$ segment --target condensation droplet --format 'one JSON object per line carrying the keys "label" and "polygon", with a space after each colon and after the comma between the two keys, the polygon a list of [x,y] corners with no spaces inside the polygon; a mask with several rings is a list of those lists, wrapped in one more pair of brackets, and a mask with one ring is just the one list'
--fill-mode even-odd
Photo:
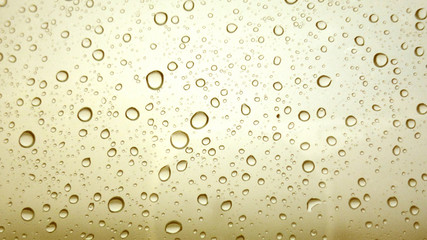
{"label": "condensation droplet", "polygon": [[97,49],[95,50],[94,50],[92,54],[93,58],[97,61],[102,61],[104,58],[104,51],[101,49]]}
{"label": "condensation droplet", "polygon": [[21,215],[22,219],[26,221],[30,221],[34,218],[35,214],[33,209],[28,207],[27,207],[23,209],[22,208]]}
{"label": "condensation droplet", "polygon": [[307,160],[302,163],[302,167],[304,172],[308,173],[312,172],[315,168],[315,166],[314,162],[310,160]]}
{"label": "condensation droplet", "polygon": [[139,117],[139,112],[136,108],[132,107],[131,107],[127,109],[125,113],[127,119],[132,120],[130,121],[134,121],[138,119]]}
{"label": "condensation droplet", "polygon": [[228,24],[226,28],[227,32],[232,33],[233,33],[237,30],[238,26],[236,25],[237,24],[232,23]]}
{"label": "condensation droplet", "polygon": [[204,112],[202,111],[198,111],[192,116],[190,122],[191,126],[195,129],[201,129],[207,125],[209,120],[209,119],[208,115]]}
{"label": "condensation droplet", "polygon": [[168,18],[168,15],[164,12],[159,12],[155,14],[154,19],[155,23],[158,25],[163,25],[167,22]]}
{"label": "condensation droplet", "polygon": [[222,210],[225,211],[229,211],[232,207],[232,202],[231,200],[227,200],[227,201],[222,202],[221,207]]}
{"label": "condensation droplet", "polygon": [[64,82],[68,80],[69,76],[68,72],[63,70],[59,71],[56,75],[56,77],[57,81],[62,82]]}
{"label": "condensation droplet", "polygon": [[46,229],[47,232],[51,233],[55,231],[57,227],[57,226],[56,222],[52,222],[48,224],[45,229]]}
{"label": "condensation droplet", "polygon": [[120,197],[116,196],[116,197],[111,198],[108,203],[108,208],[110,212],[115,213],[119,212],[124,208],[125,204],[124,200]]}
{"label": "condensation droplet", "polygon": [[308,200],[307,203],[307,210],[308,212],[312,212],[312,210],[313,208],[321,203],[321,200],[317,198],[312,198]]}
{"label": "condensation droplet", "polygon": [[388,61],[388,56],[383,53],[378,53],[374,55],[373,61],[375,65],[376,66],[380,68],[381,68],[387,65]]}
{"label": "condensation droplet", "polygon": [[32,147],[35,143],[36,138],[35,137],[34,133],[28,130],[22,133],[19,138],[19,142],[20,146],[24,148],[28,148]]}
{"label": "condensation droplet", "polygon": [[176,166],[177,171],[182,172],[186,170],[188,163],[186,160],[182,160],[178,162]]}
{"label": "condensation droplet", "polygon": [[241,107],[241,113],[244,115],[249,115],[251,112],[251,108],[246,104],[242,104]]}
{"label": "condensation droplet", "polygon": [[398,203],[398,201],[396,197],[390,197],[389,199],[388,197],[387,203],[389,207],[393,208],[397,207]]}
{"label": "condensation droplet", "polygon": [[169,165],[166,165],[164,166],[159,170],[158,175],[159,179],[164,182],[168,180],[170,178],[171,174],[171,170]]}
{"label": "condensation droplet", "polygon": [[206,194],[200,194],[197,198],[197,202],[202,205],[205,206],[208,204],[208,198]]}
{"label": "condensation droplet", "polygon": [[325,75],[321,75],[317,80],[317,85],[322,88],[326,88],[329,87],[332,81],[330,77]]}
{"label": "condensation droplet", "polygon": [[279,36],[283,35],[284,31],[284,28],[280,25],[276,25],[273,29],[273,33],[277,36]]}
{"label": "condensation droplet", "polygon": [[249,166],[255,166],[257,162],[256,158],[252,155],[251,155],[247,157],[246,162]]}
{"label": "condensation droplet", "polygon": [[304,111],[300,111],[298,115],[299,120],[303,121],[304,122],[308,121],[310,119],[310,115],[307,111],[303,110]]}
{"label": "condensation droplet", "polygon": [[84,107],[80,109],[77,115],[78,119],[83,122],[87,122],[91,120],[93,114],[91,108],[87,107]]}
{"label": "condensation droplet", "polygon": [[185,148],[188,144],[189,142],[189,138],[188,134],[182,131],[176,131],[171,135],[170,140],[172,146],[177,149],[181,149]]}
{"label": "condensation droplet", "polygon": [[163,84],[164,80],[164,78],[163,73],[157,70],[151,72],[147,75],[146,80],[148,87],[153,90],[157,90],[161,88]]}
{"label": "condensation droplet", "polygon": [[176,221],[171,221],[167,223],[165,227],[165,232],[169,234],[175,234],[181,231],[182,229],[182,224],[180,222]]}
{"label": "condensation droplet", "polygon": [[350,197],[349,204],[350,208],[353,209],[357,209],[361,204],[361,202],[359,198],[353,197],[351,199]]}
{"label": "condensation droplet", "polygon": [[357,119],[352,115],[348,115],[350,116],[347,116],[345,120],[345,124],[349,127],[352,127],[356,125],[357,123]]}

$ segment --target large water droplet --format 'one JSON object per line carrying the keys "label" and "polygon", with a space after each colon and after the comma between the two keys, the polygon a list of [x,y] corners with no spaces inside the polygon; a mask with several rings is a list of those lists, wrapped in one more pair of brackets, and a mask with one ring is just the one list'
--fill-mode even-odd
{"label": "large water droplet", "polygon": [[27,130],[22,133],[19,138],[19,143],[21,147],[28,148],[32,147],[34,145],[36,138],[35,140],[35,136],[32,131]]}
{"label": "large water droplet", "polygon": [[315,166],[314,162],[310,160],[307,160],[303,162],[302,167],[305,172],[308,173],[312,172],[315,168]]}
{"label": "large water droplet", "polygon": [[298,113],[298,117],[301,121],[305,121],[304,122],[309,120],[310,119],[310,115],[307,111],[303,110],[304,111],[300,111],[299,115]]}
{"label": "large water droplet", "polygon": [[313,208],[321,203],[321,200],[317,198],[312,198],[308,200],[307,203],[307,211],[310,212],[311,212]]}
{"label": "large water droplet", "polygon": [[241,107],[241,113],[244,115],[249,115],[251,112],[251,108],[246,104],[242,104]]}
{"label": "large water droplet", "polygon": [[222,202],[221,207],[222,210],[225,211],[229,211],[232,207],[232,202],[231,200],[227,200],[227,201]]}
{"label": "large water droplet", "polygon": [[398,203],[398,201],[396,197],[390,197],[389,199],[388,197],[387,203],[389,207],[393,208],[397,207]]}
{"label": "large water droplet", "polygon": [[34,218],[35,214],[33,209],[28,207],[27,207],[23,209],[22,208],[21,215],[22,219],[26,221],[30,221]]}
{"label": "large water droplet", "polygon": [[139,117],[139,112],[136,108],[132,107],[131,107],[127,109],[125,113],[127,119],[132,120],[130,121],[134,121],[138,119]]}
{"label": "large water droplet", "polygon": [[164,182],[165,181],[166,181],[170,178],[171,174],[171,170],[169,165],[166,165],[164,166],[159,170],[158,175],[159,179]]}
{"label": "large water droplet", "polygon": [[164,12],[159,12],[155,14],[154,19],[155,23],[158,25],[163,25],[167,22],[168,18],[168,15]]}
{"label": "large water droplet", "polygon": [[349,127],[355,126],[357,123],[357,119],[352,115],[348,115],[350,116],[346,117],[345,122],[345,124]]}
{"label": "large water droplet", "polygon": [[188,164],[186,160],[182,160],[178,162],[176,166],[177,171],[181,172],[186,170]]}
{"label": "large water droplet", "polygon": [[198,203],[205,206],[208,204],[208,198],[206,194],[200,194],[197,198]]}
{"label": "large water droplet", "polygon": [[182,224],[180,222],[176,221],[171,221],[167,223],[165,227],[165,232],[169,234],[175,234],[181,231],[182,229]]}
{"label": "large water droplet", "polygon": [[77,115],[78,119],[83,122],[87,122],[91,120],[93,114],[91,109],[88,107],[84,107],[80,109]]}
{"label": "large water droplet", "polygon": [[353,197],[351,199],[350,197],[349,204],[350,208],[353,209],[357,209],[361,204],[361,202],[359,198]]}
{"label": "large water droplet", "polygon": [[125,204],[123,199],[120,197],[116,196],[116,197],[111,198],[108,203],[108,209],[111,211],[109,212],[115,213],[119,212],[123,209]]}
{"label": "large water droplet", "polygon": [[177,149],[181,149],[185,148],[188,144],[189,143],[189,139],[188,134],[182,131],[176,131],[171,135],[170,140],[172,146]]}
{"label": "large water droplet", "polygon": [[247,157],[246,162],[249,166],[253,166],[256,165],[257,162],[256,158],[252,155],[251,155]]}
{"label": "large water droplet", "polygon": [[56,222],[52,222],[46,226],[46,231],[50,233],[54,232],[56,230],[57,226]]}
{"label": "large water droplet", "polygon": [[148,87],[153,90],[157,90],[161,88],[163,84],[164,80],[164,78],[163,73],[157,70],[151,72],[147,75],[146,80]]}
{"label": "large water droplet", "polygon": [[208,124],[209,118],[207,114],[205,112],[199,111],[200,112],[196,112],[192,117],[190,121],[191,126],[196,129],[200,129],[204,127]]}
{"label": "large water droplet", "polygon": [[330,77],[325,75],[321,75],[317,80],[317,85],[322,88],[324,88],[329,87],[332,81]]}
{"label": "large water droplet", "polygon": [[67,72],[63,70],[59,71],[56,75],[56,77],[57,81],[62,82],[63,82],[67,81],[69,77],[68,72]]}
{"label": "large water droplet", "polygon": [[373,61],[375,65],[376,66],[380,68],[381,68],[387,65],[388,61],[388,56],[383,53],[378,53],[374,55]]}

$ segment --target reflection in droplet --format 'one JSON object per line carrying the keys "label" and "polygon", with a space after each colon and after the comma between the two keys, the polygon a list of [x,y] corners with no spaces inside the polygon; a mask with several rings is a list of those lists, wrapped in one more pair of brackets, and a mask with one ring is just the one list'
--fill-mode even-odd
{"label": "reflection in droplet", "polygon": [[182,229],[182,224],[180,222],[176,221],[171,221],[167,223],[165,227],[165,232],[169,234],[175,234],[181,231]]}
{"label": "reflection in droplet", "polygon": [[28,207],[27,207],[23,209],[22,208],[21,215],[22,219],[26,221],[30,221],[34,218],[35,214],[33,209]]}
{"label": "reflection in droplet", "polygon": [[177,149],[181,149],[185,148],[188,144],[189,142],[189,138],[188,134],[182,131],[176,131],[171,135],[170,140],[172,146]]}
{"label": "reflection in droplet", "polygon": [[80,109],[77,115],[78,119],[83,122],[87,122],[91,120],[93,114],[91,109],[88,107],[84,107]]}
{"label": "reflection in droplet", "polygon": [[35,142],[36,139],[34,133],[28,130],[22,133],[19,138],[19,143],[21,147],[25,148],[29,148],[33,146]]}
{"label": "reflection in droplet", "polygon": [[191,126],[195,129],[201,129],[207,125],[209,120],[209,118],[207,114],[205,112],[199,111],[200,112],[196,112],[191,118],[190,122]]}
{"label": "reflection in droplet", "polygon": [[108,208],[110,212],[115,213],[119,212],[123,209],[125,204],[123,199],[120,197],[116,196],[116,197],[111,198],[108,203]]}
{"label": "reflection in droplet", "polygon": [[160,180],[164,182],[165,181],[166,181],[170,178],[171,174],[171,170],[169,165],[166,165],[162,167],[159,171],[158,176]]}
{"label": "reflection in droplet", "polygon": [[147,85],[150,89],[155,90],[157,90],[161,88],[163,84],[164,80],[164,78],[163,73],[157,70],[156,70],[149,73],[146,78]]}

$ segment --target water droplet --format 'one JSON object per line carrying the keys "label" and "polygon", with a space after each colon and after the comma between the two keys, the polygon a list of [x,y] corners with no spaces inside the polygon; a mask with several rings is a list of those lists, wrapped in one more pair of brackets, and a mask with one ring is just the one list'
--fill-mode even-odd
{"label": "water droplet", "polygon": [[298,0],[284,0],[286,3],[291,5],[296,3]]}
{"label": "water droplet", "polygon": [[209,120],[209,118],[207,114],[205,112],[199,111],[200,112],[196,112],[191,118],[190,122],[191,126],[195,129],[201,129],[207,125]]}
{"label": "water droplet", "polygon": [[316,21],[316,26],[319,30],[323,30],[327,28],[327,26],[326,22],[322,21],[318,21],[317,23]]}
{"label": "water droplet", "polygon": [[46,226],[46,231],[50,233],[54,232],[56,229],[57,228],[57,224],[54,222],[52,222]]}
{"label": "water droplet", "polygon": [[324,88],[329,87],[332,81],[330,77],[325,75],[321,75],[317,80],[317,85],[322,88]]}
{"label": "water droplet", "polygon": [[333,136],[328,136],[326,140],[328,145],[333,146],[335,146],[337,142],[336,138]]}
{"label": "water droplet", "polygon": [[251,155],[247,157],[246,162],[249,166],[255,166],[257,162],[256,158],[252,155]]}
{"label": "water droplet", "polygon": [[176,131],[171,135],[170,140],[172,146],[177,149],[181,149],[185,148],[188,144],[189,142],[189,138],[188,134],[182,131]]}
{"label": "water droplet", "polygon": [[390,197],[389,199],[388,197],[387,203],[389,207],[393,208],[397,207],[398,203],[398,201],[396,197]]}
{"label": "water droplet", "polygon": [[186,0],[183,5],[184,10],[189,11],[193,10],[194,8],[194,2],[191,0]]}
{"label": "water droplet", "polygon": [[181,231],[182,229],[182,224],[180,222],[176,221],[171,221],[167,223],[165,227],[165,232],[169,234],[175,234]]}
{"label": "water droplet", "polygon": [[423,103],[421,103],[417,105],[417,112],[421,115],[425,115],[427,112],[427,105]]}
{"label": "water droplet", "polygon": [[309,120],[310,119],[310,115],[307,111],[303,110],[304,111],[300,111],[299,115],[298,113],[298,118],[302,121],[304,122]]}
{"label": "water droplet", "polygon": [[251,108],[246,104],[242,104],[241,107],[241,113],[244,115],[249,115],[251,112]]}
{"label": "water droplet", "polygon": [[353,209],[357,209],[361,204],[361,202],[359,198],[353,197],[351,199],[350,197],[349,204],[350,208]]}
{"label": "water droplet", "polygon": [[127,109],[125,113],[127,119],[132,120],[130,121],[134,121],[138,119],[139,117],[139,112],[136,108],[132,107],[131,107]]}
{"label": "water droplet", "polygon": [[363,46],[365,42],[364,38],[361,36],[357,36],[357,38],[356,36],[354,40],[355,42],[358,46]]}
{"label": "water droplet", "polygon": [[279,36],[283,35],[284,31],[283,27],[280,25],[276,25],[273,29],[273,33],[277,36]]}
{"label": "water droplet", "polygon": [[159,12],[155,14],[154,19],[155,23],[158,25],[163,25],[167,22],[168,18],[168,15],[164,12]]}
{"label": "water droplet", "polygon": [[347,116],[345,120],[345,124],[349,127],[352,127],[356,125],[357,123],[357,119],[352,115],[348,115],[350,116]]}
{"label": "water droplet", "polygon": [[388,61],[388,56],[383,53],[378,53],[374,55],[373,61],[375,65],[376,66],[380,68],[381,68],[387,65]]}
{"label": "water droplet", "polygon": [[56,75],[56,77],[57,81],[62,82],[63,82],[67,81],[69,77],[68,72],[67,72],[63,70],[59,71]]}
{"label": "water droplet", "polygon": [[91,160],[88,156],[88,158],[84,158],[81,163],[83,167],[89,167],[91,164]]}
{"label": "water droplet", "polygon": [[400,155],[401,151],[401,148],[397,145],[395,145],[392,150],[393,154],[396,156]]}
{"label": "water droplet", "polygon": [[169,165],[166,165],[164,166],[159,170],[158,175],[159,179],[164,182],[168,180],[170,178],[171,174],[171,170]]}
{"label": "water droplet", "polygon": [[107,129],[105,129],[101,131],[100,136],[102,139],[107,139],[110,135],[110,131]]}
{"label": "water droplet", "polygon": [[358,184],[361,188],[362,187],[366,186],[366,182],[365,178],[359,178],[358,180]]}
{"label": "water droplet", "polygon": [[22,208],[21,215],[22,219],[26,221],[30,221],[34,218],[35,214],[33,209],[28,207],[27,207],[23,209]]}
{"label": "water droplet", "polygon": [[321,203],[321,200],[317,198],[312,198],[308,200],[307,203],[307,210],[308,212],[312,212],[312,210],[313,208]]}
{"label": "water droplet", "polygon": [[231,24],[228,24],[226,28],[227,32],[232,33],[234,33],[238,28],[239,27],[235,24],[233,23],[229,23]]}
{"label": "water droplet", "polygon": [[418,215],[419,211],[419,208],[416,206],[411,206],[410,209],[410,213],[415,216]]}
{"label": "water droplet", "polygon": [[104,56],[104,51],[101,49],[98,49],[94,50],[92,54],[93,58],[97,61],[99,61],[103,60]]}
{"label": "water droplet", "polygon": [[112,198],[111,198],[108,203],[108,209],[111,211],[109,212],[115,213],[119,212],[123,209],[125,204],[124,201],[121,197],[116,196]]}
{"label": "water droplet", "polygon": [[186,170],[188,164],[186,160],[182,160],[178,162],[176,166],[177,171],[182,172]]}
{"label": "water droplet", "polygon": [[157,70],[151,72],[147,75],[146,80],[148,87],[153,90],[157,90],[161,88],[163,84],[164,80],[164,78],[163,73]]}
{"label": "water droplet", "polygon": [[93,114],[91,108],[87,107],[84,107],[80,109],[77,115],[78,119],[83,122],[87,122],[91,120]]}
{"label": "water droplet", "polygon": [[221,207],[222,210],[225,211],[229,211],[232,207],[232,202],[231,200],[227,200],[227,201],[222,202]]}
{"label": "water droplet", "polygon": [[205,206],[208,204],[208,198],[206,194],[200,194],[197,198],[197,202],[202,205]]}
{"label": "water droplet", "polygon": [[304,171],[304,172],[308,173],[312,172],[315,168],[315,166],[314,162],[310,160],[307,160],[303,162],[302,167]]}
{"label": "water droplet", "polygon": [[19,143],[21,147],[28,148],[32,147],[34,145],[36,138],[35,140],[35,136],[32,131],[27,130],[22,133],[19,138]]}

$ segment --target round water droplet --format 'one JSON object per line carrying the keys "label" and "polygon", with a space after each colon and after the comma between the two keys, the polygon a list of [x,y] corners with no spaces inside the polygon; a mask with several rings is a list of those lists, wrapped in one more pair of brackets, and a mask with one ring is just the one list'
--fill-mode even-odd
{"label": "round water droplet", "polygon": [[302,167],[304,171],[304,172],[308,173],[312,172],[315,168],[315,166],[314,162],[310,160],[307,160],[303,162]]}
{"label": "round water droplet", "polygon": [[108,208],[110,212],[115,213],[119,212],[123,209],[125,204],[123,199],[120,197],[116,196],[116,197],[111,198],[108,203]]}
{"label": "round water droplet", "polygon": [[186,0],[183,5],[184,10],[189,11],[193,10],[194,8],[194,2],[191,0]]}
{"label": "round water droplet", "polygon": [[418,215],[419,211],[419,208],[416,206],[411,206],[410,209],[410,213],[415,216]]}
{"label": "round water droplet", "polygon": [[358,184],[361,188],[362,187],[366,186],[366,182],[365,178],[359,178],[358,180]]}
{"label": "round water droplet", "polygon": [[233,23],[229,23],[231,24],[228,24],[226,28],[227,32],[232,33],[234,33],[238,28],[239,27],[235,24]]}
{"label": "round water droplet", "polygon": [[83,167],[89,167],[91,164],[91,160],[88,156],[88,158],[84,158],[81,163]]}
{"label": "round water droplet", "polygon": [[356,125],[357,123],[357,119],[352,115],[348,115],[350,116],[347,116],[345,120],[345,124],[349,127],[352,127]]}
{"label": "round water droplet", "polygon": [[322,88],[324,88],[329,87],[332,81],[330,77],[325,75],[321,75],[317,80],[317,85]]}
{"label": "round water droplet", "polygon": [[327,28],[327,26],[326,22],[322,21],[318,21],[317,23],[316,21],[316,26],[319,30],[323,30]]}
{"label": "round water droplet", "polygon": [[190,122],[191,126],[195,129],[200,129],[204,127],[208,124],[209,118],[207,114],[205,112],[199,111],[200,112],[196,112],[191,118]]}
{"label": "round water droplet", "polygon": [[57,228],[57,224],[54,222],[52,222],[46,226],[46,231],[50,233],[54,232],[56,229]]}
{"label": "round water droplet", "polygon": [[151,72],[147,75],[146,80],[148,87],[153,90],[157,90],[161,88],[163,84],[164,80],[164,78],[163,73],[157,70]]}
{"label": "round water droplet", "polygon": [[298,113],[298,117],[301,121],[305,121],[304,122],[309,120],[310,118],[310,114],[306,111],[302,110],[304,111],[300,111],[299,115]]}
{"label": "round water droplet", "polygon": [[251,112],[251,108],[246,104],[242,104],[241,107],[241,113],[244,115],[249,115]]}
{"label": "round water droplet", "polygon": [[208,204],[208,198],[206,194],[200,194],[197,198],[197,202],[202,205],[205,206]]}
{"label": "round water droplet", "polygon": [[276,25],[273,29],[273,33],[277,36],[279,36],[283,35],[284,31],[283,27],[280,25]]}
{"label": "round water droplet", "polygon": [[357,209],[361,204],[361,202],[359,198],[353,197],[351,199],[350,197],[349,204],[350,208],[353,209]]}
{"label": "round water droplet", "polygon": [[177,149],[181,149],[185,148],[188,144],[189,142],[189,138],[188,134],[182,131],[176,131],[171,135],[170,140],[172,146]]}
{"label": "round water droplet", "polygon": [[36,139],[34,133],[28,130],[22,133],[19,138],[19,143],[21,147],[28,148],[32,147],[34,144]]}
{"label": "round water droplet", "polygon": [[312,198],[308,200],[307,203],[307,210],[308,212],[312,212],[312,210],[313,208],[321,203],[321,200],[317,198]]}
{"label": "round water droplet", "polygon": [[388,61],[388,56],[383,53],[378,53],[374,55],[373,61],[375,65],[376,66],[380,68],[381,68],[387,65]]}
{"label": "round water droplet", "polygon": [[175,234],[181,231],[182,229],[182,224],[180,222],[176,221],[171,221],[167,223],[165,227],[165,232],[169,234]]}
{"label": "round water droplet", "polygon": [[91,120],[93,114],[91,108],[87,107],[85,107],[80,109],[77,115],[78,119],[83,122],[87,122]]}
{"label": "round water droplet", "polygon": [[364,38],[361,36],[357,36],[357,38],[356,36],[354,40],[355,42],[358,46],[363,46],[365,42]]}
{"label": "round water droplet", "polygon": [[397,145],[395,145],[392,150],[393,154],[396,156],[400,155],[401,151],[401,148]]}
{"label": "round water droplet", "polygon": [[139,117],[139,112],[136,108],[132,107],[131,107],[127,109],[125,113],[127,119],[132,120],[130,121],[134,121],[138,119]]}
{"label": "round water droplet", "polygon": [[33,209],[28,207],[27,207],[23,209],[22,208],[21,215],[22,219],[26,221],[30,221],[34,218],[35,214]]}
{"label": "round water droplet", "polygon": [[328,145],[333,146],[335,146],[337,142],[336,138],[333,136],[328,136],[326,140]]}
{"label": "round water droplet", "polygon": [[221,209],[224,211],[229,211],[232,207],[232,201],[230,200],[226,200],[228,201],[224,201],[221,205]]}
{"label": "round water droplet", "polygon": [[393,208],[397,207],[398,203],[398,201],[396,197],[390,197],[389,199],[388,197],[387,203],[389,207]]}
{"label": "round water droplet", "polygon": [[257,162],[256,158],[252,155],[251,155],[247,157],[246,162],[249,166],[255,166]]}
{"label": "round water droplet", "polygon": [[159,12],[155,14],[154,19],[155,23],[158,25],[163,25],[167,22],[168,18],[168,15],[164,12]]}
{"label": "round water droplet", "polygon": [[416,110],[417,108],[417,112],[421,115],[425,115],[427,112],[427,105],[424,103],[420,103],[419,105],[418,103]]}
{"label": "round water droplet", "polygon": [[296,3],[298,0],[284,0],[286,3],[291,5]]}
{"label": "round water droplet", "polygon": [[100,61],[104,59],[104,51],[101,49],[97,49],[95,50],[94,50],[92,54],[93,58],[97,61]]}
{"label": "round water droplet", "polygon": [[186,170],[188,164],[186,160],[182,160],[178,162],[176,166],[177,171],[181,172]]}
{"label": "round water droplet", "polygon": [[68,72],[67,72],[63,70],[59,71],[56,75],[56,77],[57,81],[62,82],[63,82],[67,81],[69,77]]}
{"label": "round water droplet", "polygon": [[166,181],[170,178],[171,174],[171,170],[169,165],[166,165],[164,166],[159,170],[158,175],[159,179],[164,182],[165,181]]}

